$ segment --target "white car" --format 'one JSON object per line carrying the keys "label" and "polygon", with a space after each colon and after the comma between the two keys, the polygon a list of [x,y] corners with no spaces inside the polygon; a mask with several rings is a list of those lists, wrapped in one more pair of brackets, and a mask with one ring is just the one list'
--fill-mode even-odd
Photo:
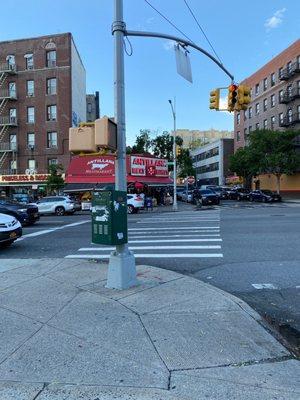
{"label": "white car", "polygon": [[22,236],[22,227],[19,221],[14,217],[10,215],[0,213],[0,246],[8,246],[12,244],[16,239]]}
{"label": "white car", "polygon": [[61,216],[67,213],[72,215],[75,211],[75,205],[73,201],[67,196],[48,196],[41,199],[37,202],[38,210],[40,214],[55,214],[59,216]]}
{"label": "white car", "polygon": [[136,213],[140,210],[139,209],[144,207],[144,199],[141,195],[135,194],[127,194],[127,210],[128,214]]}

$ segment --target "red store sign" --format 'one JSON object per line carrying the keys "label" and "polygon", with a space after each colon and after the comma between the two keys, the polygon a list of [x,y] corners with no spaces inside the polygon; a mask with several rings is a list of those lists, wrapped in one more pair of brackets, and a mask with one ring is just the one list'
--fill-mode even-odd
{"label": "red store sign", "polygon": [[167,160],[155,158],[138,156],[131,156],[130,168],[130,172],[132,176],[149,176],[164,177],[168,177],[168,165]]}

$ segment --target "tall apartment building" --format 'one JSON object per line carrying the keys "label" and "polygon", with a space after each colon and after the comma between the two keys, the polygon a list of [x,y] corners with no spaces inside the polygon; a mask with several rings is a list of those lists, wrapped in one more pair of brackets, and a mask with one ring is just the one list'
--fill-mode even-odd
{"label": "tall apartment building", "polygon": [[195,130],[181,129],[177,129],[175,134],[183,139],[183,148],[194,149],[200,146],[222,138],[233,138],[233,132],[224,130],[221,131],[213,129],[207,130]]}
{"label": "tall apartment building", "polygon": [[87,94],[86,97],[86,121],[89,122],[93,122],[100,117],[99,97],[99,91],[96,91],[95,94]]}
{"label": "tall apartment building", "polygon": [[[234,127],[234,138],[235,150],[246,145],[251,132],[258,129],[287,130],[300,130],[300,40],[298,40],[290,46],[241,83],[251,87],[251,102],[247,110],[242,112],[235,112]],[[295,174],[294,176],[282,176],[282,189],[287,191],[294,190],[300,190],[300,174]],[[261,183],[261,187],[275,189],[275,179],[271,176],[260,177]],[[295,146],[300,146],[300,136],[295,142]]]}
{"label": "tall apartment building", "polygon": [[81,121],[86,121],[86,81],[85,70],[79,54],[74,43],[71,33],[65,33],[34,38],[0,42],[0,186],[4,187],[4,182],[22,182],[21,178],[10,178],[6,176],[28,174],[26,175],[47,174],[49,164],[62,164],[66,170],[71,156],[68,149],[68,137],[69,127],[75,126]]}

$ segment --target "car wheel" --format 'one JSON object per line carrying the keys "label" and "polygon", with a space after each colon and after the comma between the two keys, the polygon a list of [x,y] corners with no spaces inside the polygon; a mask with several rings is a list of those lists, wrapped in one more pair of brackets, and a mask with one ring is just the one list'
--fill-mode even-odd
{"label": "car wheel", "polygon": [[59,216],[63,216],[65,214],[65,210],[64,207],[60,206],[58,207],[56,207],[55,212],[56,215]]}
{"label": "car wheel", "polygon": [[239,195],[237,198],[237,201],[241,201],[241,197]]}
{"label": "car wheel", "polygon": [[264,203],[266,202],[266,198],[264,196],[262,199],[263,204]]}
{"label": "car wheel", "polygon": [[252,196],[250,196],[249,199],[250,202],[253,202],[254,200]]}
{"label": "car wheel", "polygon": [[6,248],[10,246],[14,241],[15,240],[10,240],[5,242],[4,242],[0,244],[1,249],[2,248]]}
{"label": "car wheel", "polygon": [[127,213],[129,214],[133,214],[134,212],[134,207],[131,205],[127,205]]}

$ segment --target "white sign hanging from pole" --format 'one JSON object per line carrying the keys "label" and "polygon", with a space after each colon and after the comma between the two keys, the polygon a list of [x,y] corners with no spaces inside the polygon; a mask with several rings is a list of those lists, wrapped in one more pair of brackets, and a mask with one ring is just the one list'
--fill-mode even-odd
{"label": "white sign hanging from pole", "polygon": [[174,44],[175,55],[176,61],[177,73],[187,80],[192,83],[193,82],[192,77],[191,65],[187,50],[178,44]]}

